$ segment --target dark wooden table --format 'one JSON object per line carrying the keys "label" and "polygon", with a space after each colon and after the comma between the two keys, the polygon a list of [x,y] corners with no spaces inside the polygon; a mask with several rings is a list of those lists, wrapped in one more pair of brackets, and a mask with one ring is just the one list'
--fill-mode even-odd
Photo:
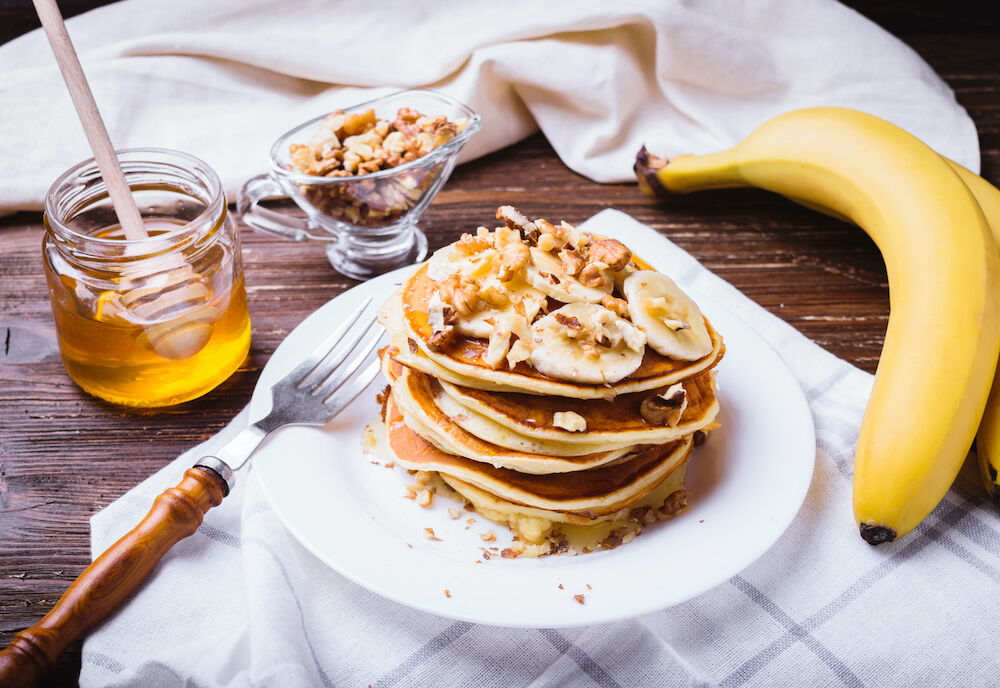
{"label": "dark wooden table", "polygon": [[[354,284],[331,269],[319,245],[285,242],[245,229],[244,256],[253,325],[253,342],[249,358],[232,378],[206,397],[167,411],[141,412],[112,407],[81,392],[66,375],[59,358],[40,260],[41,223],[37,214],[22,214],[0,220],[0,560],[0,648],[19,630],[40,618],[89,561],[89,517],[180,453],[215,433],[248,402],[257,377],[272,351],[307,314]],[[642,197],[634,184],[598,185],[567,170],[541,135],[459,168],[423,218],[433,248],[480,224],[489,224],[499,203],[514,204],[530,215],[578,223],[605,207],[616,207],[653,226],[763,306],[833,353],[870,372],[876,368],[888,313],[887,279],[877,250],[861,231],[759,191],[733,191],[678,197],[665,204]],[[973,117],[980,133],[985,178],[1000,184],[1000,30],[984,16],[984,2],[919,6],[901,1],[861,4],[862,11],[904,39],[944,77]],[[36,25],[27,0],[1,0],[0,5],[0,44]],[[75,685],[80,661],[78,643],[65,657],[51,685]],[[93,0],[63,2],[69,14],[103,2]]]}

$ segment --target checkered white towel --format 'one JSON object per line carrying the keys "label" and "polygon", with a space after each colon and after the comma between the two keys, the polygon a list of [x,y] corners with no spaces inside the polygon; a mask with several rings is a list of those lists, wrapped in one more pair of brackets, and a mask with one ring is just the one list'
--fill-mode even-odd
{"label": "checkered white towel", "polygon": [[[439,618],[384,599],[334,573],[293,539],[275,517],[251,469],[221,506],[210,511],[198,532],[171,549],[145,586],[111,619],[94,631],[83,646],[82,686],[481,686],[837,686],[996,686],[995,658],[1000,626],[1000,521],[969,464],[937,510],[915,531],[895,543],[873,548],[861,541],[851,515],[851,476],[854,445],[873,377],[826,352],[710,272],[683,250],[620,212],[608,210],[587,221],[589,230],[615,237],[623,228],[647,234],[642,251],[656,255],[681,285],[708,296],[743,319],[773,346],[803,387],[818,431],[814,476],[806,501],[789,529],[760,560],[724,584],[681,605],[622,622],[571,629],[516,630]],[[145,515],[156,495],[177,482],[185,469],[247,423],[245,410],[224,431],[181,457],[92,518],[92,553],[99,554]]]}

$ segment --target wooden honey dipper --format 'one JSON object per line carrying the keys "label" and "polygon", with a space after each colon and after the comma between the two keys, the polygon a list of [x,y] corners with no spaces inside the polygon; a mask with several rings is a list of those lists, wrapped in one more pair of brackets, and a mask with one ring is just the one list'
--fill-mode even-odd
{"label": "wooden honey dipper", "polygon": [[[122,275],[122,282],[135,288],[122,294],[115,309],[125,320],[131,314],[145,322],[155,321],[161,317],[170,318],[161,323],[145,326],[145,338],[152,349],[165,358],[181,359],[193,356],[206,345],[212,333],[212,312],[203,307],[211,300],[211,290],[201,282],[191,266],[174,254],[145,262],[141,270],[127,271]],[[116,215],[127,240],[144,240],[150,237],[126,179],[55,0],[32,0],[52,49],[93,153],[98,168],[105,182]],[[158,276],[156,287],[142,286],[143,279],[154,275]]]}

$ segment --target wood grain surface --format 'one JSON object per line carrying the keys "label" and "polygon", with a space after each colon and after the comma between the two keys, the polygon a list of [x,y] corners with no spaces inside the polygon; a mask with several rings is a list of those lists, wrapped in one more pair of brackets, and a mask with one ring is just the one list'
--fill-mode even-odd
{"label": "wood grain surface", "polygon": [[[280,340],[308,314],[355,283],[332,271],[319,245],[290,243],[245,229],[243,249],[254,338],[247,361],[226,383],[205,397],[166,411],[130,411],[108,405],[81,392],[64,373],[58,354],[40,259],[41,226],[39,215],[21,214],[0,221],[0,465],[0,647],[10,642],[15,633],[39,620],[90,561],[88,517],[181,453],[221,429],[248,402],[259,372]],[[888,314],[886,276],[877,250],[861,231],[759,191],[724,191],[677,197],[665,203],[644,198],[634,184],[598,185],[567,170],[540,135],[457,169],[421,222],[434,248],[453,240],[463,231],[492,220],[497,204],[511,203],[530,215],[577,223],[606,207],[619,208],[657,229],[760,304],[822,346],[865,370],[875,371]],[[943,76],[974,119],[980,135],[984,177],[1000,184],[1000,33],[996,25],[969,16],[978,3],[949,4],[954,14],[896,1],[867,3],[860,9],[896,32]],[[32,26],[29,5],[5,1],[0,4],[0,44]],[[80,663],[78,642],[60,663],[49,685],[75,685]],[[73,10],[104,3],[76,2]]]}

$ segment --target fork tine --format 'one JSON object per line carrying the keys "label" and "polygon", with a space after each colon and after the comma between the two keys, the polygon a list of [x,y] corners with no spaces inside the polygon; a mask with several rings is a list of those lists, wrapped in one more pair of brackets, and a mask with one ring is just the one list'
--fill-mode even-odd
{"label": "fork tine", "polygon": [[383,334],[383,328],[378,324],[374,329],[370,329],[363,341],[357,344],[351,351],[352,357],[350,361],[336,368],[312,390],[312,395],[317,396],[322,394],[328,399],[360,366],[377,346]]}
{"label": "fork tine", "polygon": [[379,333],[383,330],[374,318],[355,323],[353,331],[340,342],[332,353],[321,361],[307,377],[310,381],[307,383],[305,379],[297,386],[301,388],[309,388],[311,394],[315,396],[318,389],[322,386],[332,373],[342,366],[351,354],[373,329]]}
{"label": "fork tine", "polygon": [[330,408],[331,418],[338,413],[355,399],[360,393],[364,391],[380,372],[381,366],[379,360],[374,360],[360,373],[341,386],[323,401]]}
{"label": "fork tine", "polygon": [[350,328],[372,302],[371,296],[363,301],[361,305],[347,317],[344,323],[324,339],[322,343],[316,347],[306,359],[284,377],[298,385],[332,352]]}

